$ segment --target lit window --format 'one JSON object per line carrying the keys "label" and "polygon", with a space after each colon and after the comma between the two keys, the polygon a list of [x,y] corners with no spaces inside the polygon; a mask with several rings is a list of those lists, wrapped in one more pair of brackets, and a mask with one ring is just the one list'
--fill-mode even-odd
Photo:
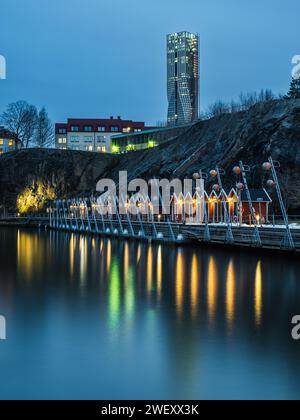
{"label": "lit window", "polygon": [[106,153],[106,147],[104,146],[98,146],[97,148],[97,152],[102,153]]}
{"label": "lit window", "polygon": [[13,145],[14,147],[14,140],[12,139],[11,138],[8,142],[8,146],[12,147]]}
{"label": "lit window", "polygon": [[86,150],[92,152],[93,150],[93,146],[86,146]]}
{"label": "lit window", "polygon": [[127,127],[129,128],[123,128],[122,132],[123,130],[123,133],[130,133],[131,131],[131,127]]}
{"label": "lit window", "polygon": [[0,139],[0,145],[3,145],[4,143],[3,139]]}
{"label": "lit window", "polygon": [[62,137],[58,138],[58,143],[61,144],[66,144],[67,142],[67,138],[65,137]]}

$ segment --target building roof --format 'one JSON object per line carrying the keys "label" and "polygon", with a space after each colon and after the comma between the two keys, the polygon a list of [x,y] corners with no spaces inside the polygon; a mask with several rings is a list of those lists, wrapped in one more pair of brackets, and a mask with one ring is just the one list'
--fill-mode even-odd
{"label": "building roof", "polygon": [[8,130],[1,126],[0,129],[0,138],[8,139],[12,139],[16,141],[17,142],[21,142],[21,140],[17,138],[16,134]]}
{"label": "building roof", "polygon": [[[262,189],[249,189],[252,202],[272,202],[272,200],[271,198],[265,189],[261,188]],[[244,190],[243,189],[241,197],[242,201],[248,201],[246,191]]]}
{"label": "building roof", "polygon": [[171,130],[169,131],[184,128],[188,129],[190,127],[196,123],[191,123],[193,124],[184,125],[172,126],[159,128],[155,127],[145,127],[145,130],[138,132],[134,133],[120,134],[112,136],[112,140],[117,139],[125,139],[130,136],[130,137],[135,136],[141,136],[147,134],[152,134],[156,133]]}
{"label": "building roof", "polygon": [[122,129],[130,127],[130,128],[145,130],[145,122],[136,121],[128,120],[124,120],[120,117],[116,118],[112,117],[108,119],[91,119],[73,118],[69,118],[66,123],[59,123],[55,124],[56,134],[60,128],[65,128],[69,131],[71,131],[71,126],[80,126],[79,132],[83,132],[85,126],[93,126],[93,131],[97,131],[97,127],[102,126],[109,128],[113,126],[118,126]]}

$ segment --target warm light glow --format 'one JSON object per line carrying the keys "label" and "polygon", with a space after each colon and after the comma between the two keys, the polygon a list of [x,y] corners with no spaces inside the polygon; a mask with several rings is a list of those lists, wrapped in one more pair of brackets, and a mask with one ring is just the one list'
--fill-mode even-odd
{"label": "warm light glow", "polygon": [[110,271],[111,263],[112,252],[111,247],[111,242],[109,239],[107,243],[106,255],[107,259],[106,260],[106,265],[107,273],[111,272]]}
{"label": "warm light glow", "polygon": [[199,271],[198,266],[198,262],[196,254],[194,254],[192,259],[191,274],[191,304],[192,316],[196,316],[198,308],[198,296],[199,292],[198,275]]}
{"label": "warm light glow", "polygon": [[38,270],[42,269],[44,263],[43,259],[44,255],[42,247],[43,243],[36,235],[32,235],[26,232],[18,230],[17,237],[17,255],[18,271],[22,274],[22,278],[29,281],[32,277],[34,270]]}
{"label": "warm light glow", "polygon": [[54,189],[40,181],[35,182],[37,183],[32,183],[32,185],[27,187],[22,193],[20,193],[17,199],[17,207],[20,214],[33,213],[38,212],[44,210],[47,202],[55,199],[56,195]]}
{"label": "warm light glow", "polygon": [[137,252],[137,265],[140,261],[141,257],[141,244],[139,244]]}
{"label": "warm light glow", "polygon": [[74,236],[72,233],[71,236],[69,245],[69,249],[70,267],[70,273],[73,278],[74,270],[74,257],[75,247],[74,240]]}
{"label": "warm light glow", "polygon": [[127,283],[128,277],[129,259],[129,246],[127,242],[126,241],[124,248],[124,276],[125,284]]}
{"label": "warm light glow", "polygon": [[184,272],[183,257],[182,250],[178,249],[177,259],[176,266],[176,305],[177,313],[181,315],[183,307],[184,289]]}
{"label": "warm light glow", "polygon": [[255,281],[255,321],[257,326],[261,326],[262,316],[262,292],[263,294],[262,285],[262,273],[261,262],[260,260],[257,264],[256,270]]}
{"label": "warm light glow", "polygon": [[207,295],[208,313],[208,317],[210,321],[214,321],[216,314],[217,296],[218,288],[217,269],[216,262],[214,257],[210,257],[208,271],[208,276]]}
{"label": "warm light glow", "polygon": [[147,259],[147,290],[148,294],[151,294],[152,290],[153,272],[153,250],[151,244],[148,248]]}
{"label": "warm light glow", "polygon": [[235,286],[236,288],[235,274],[234,265],[232,259],[229,263],[227,271],[226,290],[226,309],[227,321],[229,329],[230,330],[231,330],[233,325],[235,314],[235,303],[236,293]]}
{"label": "warm light glow", "polygon": [[162,249],[161,244],[158,249],[157,258],[157,291],[158,297],[160,300],[161,295],[162,285]]}

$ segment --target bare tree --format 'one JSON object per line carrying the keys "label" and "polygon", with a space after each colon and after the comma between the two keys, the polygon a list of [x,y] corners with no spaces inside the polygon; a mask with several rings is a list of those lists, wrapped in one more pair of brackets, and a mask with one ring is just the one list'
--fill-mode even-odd
{"label": "bare tree", "polygon": [[38,114],[37,119],[36,129],[35,131],[34,142],[37,147],[43,148],[48,147],[52,147],[54,144],[54,128],[52,123],[45,108],[43,107]]}
{"label": "bare tree", "polygon": [[275,99],[282,99],[282,97],[275,95],[270,89],[262,90],[258,93],[254,92],[242,93],[239,96],[239,100],[234,102],[234,100],[229,103],[227,103],[221,100],[216,101],[216,102],[208,107],[207,111],[201,114],[200,119],[204,120],[225,114],[230,113],[234,114],[234,113],[242,111],[246,111],[256,104],[268,102]]}
{"label": "bare tree", "polygon": [[12,103],[8,105],[6,111],[1,115],[0,119],[3,125],[9,130],[15,133],[20,140],[23,148],[28,148],[32,143],[36,128],[37,120],[37,110],[35,106],[31,105],[24,101],[17,101],[19,102]]}
{"label": "bare tree", "polygon": [[210,118],[211,118],[222,115],[223,114],[228,113],[230,112],[230,108],[229,105],[224,102],[220,100],[218,101],[208,107],[207,113]]}

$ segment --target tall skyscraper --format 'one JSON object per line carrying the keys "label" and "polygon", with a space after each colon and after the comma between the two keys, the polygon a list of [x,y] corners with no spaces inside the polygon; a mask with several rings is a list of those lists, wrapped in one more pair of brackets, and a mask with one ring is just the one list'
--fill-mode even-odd
{"label": "tall skyscraper", "polygon": [[198,118],[199,106],[199,35],[187,32],[180,32],[167,35],[167,86],[169,107],[168,108],[168,125],[182,125],[191,123]]}

